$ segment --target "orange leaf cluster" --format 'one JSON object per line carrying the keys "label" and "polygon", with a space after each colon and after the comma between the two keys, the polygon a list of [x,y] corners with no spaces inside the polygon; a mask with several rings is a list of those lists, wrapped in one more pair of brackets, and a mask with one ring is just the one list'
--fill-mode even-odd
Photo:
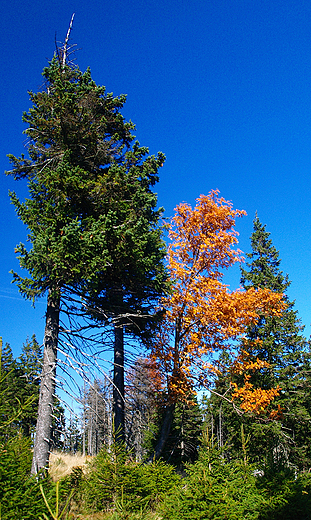
{"label": "orange leaf cluster", "polygon": [[245,382],[243,387],[239,388],[235,383],[231,383],[235,390],[231,397],[234,399],[240,399],[241,403],[240,405],[241,409],[245,411],[254,413],[258,415],[264,412],[267,407],[276,396],[278,396],[281,389],[278,385],[274,388],[266,390],[265,389],[255,388],[253,386],[249,381],[250,377],[249,373],[244,376]]}
{"label": "orange leaf cluster", "polygon": [[[227,285],[222,282],[223,270],[242,260],[241,251],[234,248],[237,243],[237,233],[234,229],[236,217],[242,216],[246,212],[232,209],[232,204],[218,197],[218,191],[211,191],[208,196],[200,195],[194,209],[185,203],[179,205],[172,220],[169,235],[172,241],[168,251],[168,267],[172,282],[172,292],[162,300],[163,307],[166,311],[152,353],[166,375],[168,392],[172,399],[183,398],[195,385],[198,380],[207,384],[216,374],[216,354],[223,349],[234,350],[234,342],[241,339],[248,326],[256,323],[260,315],[279,315],[285,307],[283,296],[266,289],[255,289],[230,291]],[[262,397],[258,394],[258,402],[262,402]]]}
{"label": "orange leaf cluster", "polygon": [[250,353],[245,350],[242,350],[237,357],[231,367],[231,372],[237,374],[245,374],[246,371],[250,371],[254,372],[255,370],[259,370],[263,368],[267,368],[271,365],[267,362],[258,358],[254,359],[251,358]]}
{"label": "orange leaf cluster", "polygon": [[[233,364],[231,371],[233,373],[244,375],[244,384],[240,389],[236,383],[231,382],[231,386],[235,389],[232,395],[233,400],[236,399],[241,399],[241,409],[247,412],[251,412],[258,415],[264,412],[273,399],[278,396],[281,389],[278,384],[276,388],[268,389],[255,388],[250,382],[251,374],[248,372],[253,372],[271,366],[267,362],[258,358],[254,359],[251,359],[250,354],[243,349]],[[275,414],[272,411],[270,416]]]}

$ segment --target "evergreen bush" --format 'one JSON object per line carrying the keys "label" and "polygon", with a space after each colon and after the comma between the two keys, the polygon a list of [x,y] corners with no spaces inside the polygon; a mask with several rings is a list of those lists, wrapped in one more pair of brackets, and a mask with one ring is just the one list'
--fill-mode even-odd
{"label": "evergreen bush", "polygon": [[161,461],[157,461],[147,465],[138,463],[131,460],[124,447],[119,445],[115,445],[109,450],[105,447],[91,464],[90,470],[83,483],[83,493],[85,505],[92,511],[101,511],[113,509],[122,501],[123,508],[131,512],[135,512],[152,508],[156,506],[160,499],[180,481],[180,477],[175,472],[173,467]]}
{"label": "evergreen bush", "polygon": [[253,472],[253,468],[243,461],[227,461],[220,451],[209,446],[202,449],[198,461],[187,467],[187,476],[182,487],[175,488],[173,493],[167,495],[162,506],[163,519],[168,520],[245,520],[255,520],[260,519],[260,511],[265,499],[258,491],[256,485],[256,478]]}
{"label": "evergreen bush", "polygon": [[[0,516],[1,520],[32,520],[37,519],[39,515],[44,513],[46,509],[44,503],[37,481],[29,476],[31,467],[32,455],[30,444],[30,440],[18,435],[0,446]],[[44,487],[48,488],[51,484],[44,481]]]}
{"label": "evergreen bush", "polygon": [[265,503],[261,510],[260,520],[311,520],[311,473],[303,473],[298,476],[287,468],[274,473],[270,472],[263,477],[259,479],[257,483],[258,491],[262,496],[265,495]]}
{"label": "evergreen bush", "polygon": [[74,485],[66,486],[61,485],[59,491],[57,490],[58,484],[56,484],[49,478],[40,478],[30,476],[32,458],[31,439],[26,438],[19,434],[15,437],[0,445],[0,520],[39,520],[39,518],[49,518],[48,511],[43,494],[53,509],[55,502],[59,507],[60,511],[62,511],[72,488],[72,495],[75,490]]}

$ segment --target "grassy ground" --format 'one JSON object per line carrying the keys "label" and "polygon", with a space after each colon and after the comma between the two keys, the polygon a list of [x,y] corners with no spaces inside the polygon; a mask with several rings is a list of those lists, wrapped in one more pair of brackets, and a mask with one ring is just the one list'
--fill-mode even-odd
{"label": "grassy ground", "polygon": [[49,473],[51,477],[55,482],[59,480],[67,475],[69,475],[74,467],[80,467],[85,468],[88,461],[90,461],[92,457],[82,455],[78,453],[74,454],[66,453],[53,452],[50,456]]}

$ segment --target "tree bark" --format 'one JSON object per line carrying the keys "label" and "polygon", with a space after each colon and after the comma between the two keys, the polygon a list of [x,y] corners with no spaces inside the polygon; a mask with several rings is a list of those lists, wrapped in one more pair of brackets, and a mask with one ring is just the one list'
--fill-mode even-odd
{"label": "tree bark", "polygon": [[114,428],[115,438],[117,442],[124,442],[125,438],[125,418],[124,395],[124,334],[122,325],[115,325],[114,330],[114,365],[113,388],[113,406]]}
{"label": "tree bark", "polygon": [[59,318],[60,296],[59,291],[56,295],[49,290],[47,304],[44,344],[43,363],[41,377],[37,424],[31,473],[36,474],[41,470],[47,470],[49,459],[51,443],[51,437],[52,419],[56,377],[57,349],[59,329]]}
{"label": "tree bark", "polygon": [[84,379],[83,396],[83,421],[82,440],[82,453],[83,457],[85,457],[86,451],[86,388],[85,381]]}
{"label": "tree bark", "polygon": [[[159,459],[163,451],[169,436],[174,416],[175,406],[175,402],[169,401],[166,407],[164,418],[162,425],[158,442],[154,451],[153,458]],[[179,316],[176,320],[175,330],[174,351],[174,367],[173,374],[177,372],[178,374],[179,366],[179,349],[180,339],[181,319]],[[167,394],[170,398],[170,389]]]}
{"label": "tree bark", "polygon": [[169,436],[173,420],[175,408],[175,402],[167,405],[165,414],[161,429],[160,436],[152,457],[148,460],[150,461],[154,459],[159,459],[162,454],[164,448]]}

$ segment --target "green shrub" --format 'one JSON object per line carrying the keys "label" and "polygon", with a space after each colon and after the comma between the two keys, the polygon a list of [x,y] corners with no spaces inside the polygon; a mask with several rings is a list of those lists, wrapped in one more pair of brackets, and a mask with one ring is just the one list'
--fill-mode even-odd
{"label": "green shrub", "polygon": [[147,465],[137,463],[131,460],[123,447],[115,446],[109,452],[106,448],[100,452],[91,465],[89,473],[85,479],[83,492],[86,504],[92,510],[101,511],[115,508],[117,503],[122,502],[122,507],[131,512],[145,510],[154,507],[158,502],[180,479],[176,474],[173,467],[168,465],[163,462],[157,462]]}
{"label": "green shrub", "polygon": [[32,454],[30,446],[30,439],[23,438],[21,435],[11,439],[7,443],[0,445],[0,488],[1,520],[20,520],[18,519],[32,520],[38,517],[37,513],[44,512],[45,509],[43,500],[39,488],[35,479],[29,477],[32,458]]}
{"label": "green shrub", "polygon": [[187,467],[187,477],[182,488],[177,488],[165,498],[161,511],[164,520],[210,520],[255,520],[260,518],[260,509],[264,503],[264,499],[257,490],[256,483],[256,478],[253,474],[253,468],[243,461],[226,461],[221,452],[210,447],[203,447],[197,462]]}
{"label": "green shrub", "polygon": [[201,451],[199,459],[196,463],[187,467],[187,477],[183,483],[183,487],[176,487],[173,493],[168,493],[163,502],[160,513],[165,520],[311,520],[311,474],[302,474],[297,476],[287,468],[273,472],[268,472],[263,476],[254,476],[254,466],[247,463],[246,457],[241,460],[228,461],[223,456],[221,452],[206,445]]}
{"label": "green shrub", "polygon": [[264,477],[259,479],[257,484],[259,493],[265,496],[265,503],[261,510],[260,520],[311,520],[311,476],[308,472],[297,476],[286,467],[284,470],[274,473],[267,473]]}
{"label": "green shrub", "polygon": [[[40,484],[42,485],[46,496],[51,503],[55,503],[55,484],[48,479],[40,479],[39,481],[34,477],[30,477],[31,464],[32,460],[31,440],[19,435],[0,445],[0,516],[1,520],[36,520],[48,512],[40,489]],[[60,498],[61,502],[65,501],[64,491]]]}

